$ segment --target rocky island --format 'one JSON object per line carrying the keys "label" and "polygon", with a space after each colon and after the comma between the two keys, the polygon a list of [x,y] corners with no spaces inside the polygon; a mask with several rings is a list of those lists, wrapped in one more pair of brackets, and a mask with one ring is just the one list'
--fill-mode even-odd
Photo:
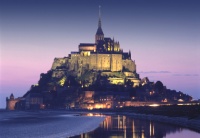
{"label": "rocky island", "polygon": [[78,47],[78,51],[72,52],[67,57],[57,58],[54,59],[51,69],[46,73],[40,74],[40,78],[37,84],[32,85],[30,89],[21,97],[15,99],[12,93],[9,98],[6,99],[8,110],[21,109],[67,109],[110,109],[134,106],[156,106],[160,105],[189,104],[193,104],[191,101],[192,97],[182,92],[168,89],[161,81],[152,82],[146,77],[141,79],[136,69],[136,63],[134,59],[133,61],[131,51],[127,52],[124,52],[119,42],[112,38],[104,36],[101,20],[101,15],[99,14],[98,28],[95,37],[95,41],[92,43],[80,43]]}

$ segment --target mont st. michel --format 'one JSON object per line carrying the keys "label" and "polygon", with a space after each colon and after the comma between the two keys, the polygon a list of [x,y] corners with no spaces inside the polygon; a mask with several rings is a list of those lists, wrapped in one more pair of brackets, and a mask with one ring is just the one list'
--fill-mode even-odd
{"label": "mont st. michel", "polygon": [[182,92],[177,92],[177,91],[168,89],[161,81],[152,82],[146,77],[141,79],[136,69],[136,62],[131,58],[132,56],[131,51],[125,52],[123,50],[123,44],[113,38],[107,37],[104,36],[100,12],[99,15],[98,27],[94,38],[94,42],[88,43],[80,43],[77,51],[73,52],[66,57],[54,59],[51,69],[46,73],[42,73],[38,82],[38,84],[32,85],[29,91],[25,93],[22,97],[16,98],[15,99],[12,93],[9,98],[6,99],[6,107],[8,110],[23,109],[55,109],[59,108],[76,109],[111,109],[136,106],[153,106],[179,104],[191,104],[192,97]]}

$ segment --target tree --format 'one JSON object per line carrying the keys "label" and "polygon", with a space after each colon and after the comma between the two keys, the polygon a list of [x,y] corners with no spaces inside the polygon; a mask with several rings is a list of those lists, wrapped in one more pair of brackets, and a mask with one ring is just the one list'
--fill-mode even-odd
{"label": "tree", "polygon": [[129,80],[125,82],[125,85],[128,87],[133,87],[134,82],[132,82],[129,78]]}
{"label": "tree", "polygon": [[157,90],[160,94],[162,92],[164,87],[162,82],[161,81],[157,81],[155,84],[155,90]]}

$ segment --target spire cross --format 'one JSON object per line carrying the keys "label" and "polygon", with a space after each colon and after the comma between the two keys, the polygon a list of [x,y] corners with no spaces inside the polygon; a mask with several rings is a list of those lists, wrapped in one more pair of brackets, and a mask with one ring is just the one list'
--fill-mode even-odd
{"label": "spire cross", "polygon": [[101,17],[101,6],[99,4],[99,20]]}

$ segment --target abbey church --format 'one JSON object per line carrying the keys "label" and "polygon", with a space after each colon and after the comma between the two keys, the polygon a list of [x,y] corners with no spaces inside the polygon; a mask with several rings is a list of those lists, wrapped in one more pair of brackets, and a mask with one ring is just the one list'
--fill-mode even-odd
{"label": "abbey church", "polygon": [[62,75],[62,70],[61,72],[62,67],[67,68],[68,70],[76,72],[77,76],[78,77],[82,76],[85,72],[85,71],[90,70],[101,71],[103,75],[112,76],[113,71],[114,72],[121,72],[122,76],[126,76],[122,78],[118,76],[117,78],[112,77],[109,78],[111,83],[119,84],[124,84],[124,79],[133,81],[135,87],[136,86],[139,85],[140,81],[139,76],[136,72],[136,66],[135,62],[131,58],[131,52],[123,52],[123,49],[120,48],[120,43],[108,37],[105,37],[102,29],[100,12],[99,11],[99,16],[98,27],[97,31],[95,35],[95,39],[94,43],[80,43],[78,47],[80,49],[76,52],[71,52],[68,57],[60,58],[55,58],[52,66],[52,70],[54,70],[53,77],[61,77]]}

